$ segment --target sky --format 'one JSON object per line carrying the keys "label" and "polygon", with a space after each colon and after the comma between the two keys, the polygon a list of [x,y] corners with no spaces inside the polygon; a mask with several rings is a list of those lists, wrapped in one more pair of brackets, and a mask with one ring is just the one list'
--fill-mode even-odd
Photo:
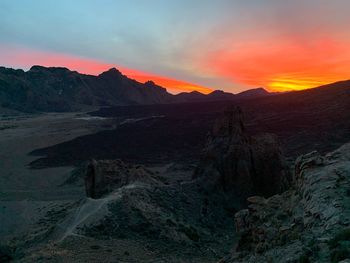
{"label": "sky", "polygon": [[33,65],[54,66],[64,66],[82,73],[96,75],[112,67],[116,67],[126,75],[139,81],[144,82],[150,79],[174,93],[196,90],[205,93],[218,89],[235,93],[252,88],[263,87],[271,91],[299,90],[350,78],[350,31],[349,0],[169,0],[0,0],[0,65],[27,70]]}

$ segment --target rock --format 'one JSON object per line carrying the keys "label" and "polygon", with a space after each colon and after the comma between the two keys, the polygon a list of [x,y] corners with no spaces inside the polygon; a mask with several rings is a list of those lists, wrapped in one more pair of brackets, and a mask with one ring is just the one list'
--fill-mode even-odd
{"label": "rock", "polygon": [[248,222],[249,216],[249,211],[248,209],[245,209],[241,210],[235,214],[235,220],[236,232],[239,234],[241,234],[248,230],[249,226],[249,220]]}
{"label": "rock", "polygon": [[14,259],[13,258],[10,254],[10,249],[9,248],[4,246],[0,246],[0,261],[1,263],[10,262]]}
{"label": "rock", "polygon": [[260,242],[260,244],[259,242],[255,248],[255,253],[256,253],[260,254],[265,251],[267,246],[264,242]]}
{"label": "rock", "polygon": [[252,197],[248,197],[247,200],[249,203],[256,204],[260,204],[262,205],[266,203],[266,199],[260,196],[250,196]]}
{"label": "rock", "polygon": [[88,197],[95,198],[99,198],[106,194],[116,190],[121,187],[135,183],[152,184],[157,185],[161,183],[153,178],[154,174],[143,166],[126,164],[120,160],[99,160],[101,161],[92,160],[88,166],[87,171],[85,177],[85,183],[86,193]]}
{"label": "rock", "polygon": [[[254,262],[265,262],[266,258],[272,257],[277,262],[337,262],[344,259],[350,254],[350,250],[347,246],[350,242],[349,218],[350,214],[350,196],[347,191],[350,186],[350,142],[332,153],[322,156],[317,152],[312,152],[297,158],[295,165],[294,185],[291,189],[278,195],[272,196],[266,199],[258,196],[248,197],[249,210],[241,210],[235,214],[235,221],[237,232],[241,235],[237,246],[230,259],[224,262],[249,262],[254,256]],[[236,254],[245,255],[237,258]]]}
{"label": "rock", "polygon": [[272,135],[249,136],[244,127],[243,117],[241,109],[232,107],[226,110],[222,118],[218,119],[215,124],[211,135],[209,136],[199,164],[196,169],[193,176],[194,179],[199,178],[206,180],[211,183],[213,182],[222,187],[225,191],[234,193],[243,200],[252,195],[257,194],[267,196],[283,191],[289,183],[288,170],[287,166],[276,138]]}

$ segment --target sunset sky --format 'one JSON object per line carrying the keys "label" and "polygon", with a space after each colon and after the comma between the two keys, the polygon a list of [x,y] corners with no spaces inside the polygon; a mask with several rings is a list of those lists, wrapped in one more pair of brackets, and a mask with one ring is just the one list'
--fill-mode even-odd
{"label": "sunset sky", "polygon": [[236,93],[251,88],[264,87],[272,91],[281,91],[305,89],[340,80],[350,79],[350,0],[162,0],[59,0],[0,0],[0,66],[28,69],[35,64],[47,66],[64,66],[83,73],[96,74],[115,66],[125,74],[142,82],[150,79],[174,92],[197,90],[206,94],[214,88]]}

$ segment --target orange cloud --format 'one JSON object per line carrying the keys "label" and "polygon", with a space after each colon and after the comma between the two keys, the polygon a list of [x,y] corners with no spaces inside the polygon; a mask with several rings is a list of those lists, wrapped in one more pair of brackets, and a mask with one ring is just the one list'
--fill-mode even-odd
{"label": "orange cloud", "polygon": [[327,37],[321,36],[317,38],[300,40],[291,38],[272,38],[259,41],[242,43],[233,45],[229,48],[213,52],[206,58],[205,65],[214,68],[215,74],[226,77],[238,83],[254,86],[263,86],[272,91],[279,91],[298,90],[310,88],[333,82],[350,78],[350,41],[340,41]]}
{"label": "orange cloud", "polygon": [[207,94],[213,91],[212,89],[187,82],[182,81],[169,78],[162,77],[149,74],[139,73],[141,72],[126,69],[122,70],[124,74],[131,78],[143,83],[149,80],[153,81],[157,84],[163,87],[166,87],[168,91],[175,93],[178,93],[179,91],[186,92],[196,91],[200,92],[204,94]]}
{"label": "orange cloud", "polygon": [[156,75],[123,67],[113,64],[101,62],[94,60],[63,54],[40,51],[24,48],[1,45],[0,48],[0,61],[2,65],[18,68],[29,68],[33,65],[64,67],[86,74],[98,75],[102,72],[114,67],[118,68],[123,74],[138,81],[143,83],[150,80],[174,93],[193,91],[195,90],[204,93],[210,93],[212,89],[183,81]]}

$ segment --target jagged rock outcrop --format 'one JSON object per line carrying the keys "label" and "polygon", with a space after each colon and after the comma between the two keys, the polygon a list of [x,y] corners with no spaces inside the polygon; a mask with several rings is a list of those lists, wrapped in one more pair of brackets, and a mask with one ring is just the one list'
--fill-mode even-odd
{"label": "jagged rock outcrop", "polygon": [[199,164],[194,174],[194,178],[200,178],[209,182],[218,184],[227,191],[233,192],[244,201],[248,196],[255,194],[259,194],[267,196],[283,191],[288,185],[288,168],[276,139],[273,135],[267,134],[253,137],[248,135],[243,124],[243,118],[241,109],[232,107],[225,111],[224,116],[215,123],[212,133],[208,137],[207,143]]}
{"label": "jagged rock outcrop", "polygon": [[220,262],[339,262],[346,259],[350,259],[350,144],[347,144],[332,153],[322,156],[317,152],[312,152],[298,158],[296,162],[293,188],[279,195],[275,195],[267,199],[257,196],[248,198],[249,208],[236,213],[235,218],[237,232],[241,237],[233,253]]}
{"label": "jagged rock outcrop", "polygon": [[[97,161],[93,160],[88,166],[85,176],[86,190],[88,197],[80,203],[67,215],[55,222],[50,234],[50,240],[58,240],[53,251],[50,246],[44,248],[38,255],[43,261],[47,260],[46,249],[54,252],[54,256],[50,255],[50,261],[60,261],[62,257],[62,250],[66,251],[64,261],[73,261],[82,261],[86,251],[91,251],[91,246],[108,247],[115,251],[117,256],[108,255],[108,260],[117,258],[127,262],[149,262],[162,261],[163,255],[166,255],[167,262],[213,262],[225,255],[230,248],[230,241],[234,235],[234,226],[232,222],[232,211],[228,211],[228,206],[223,200],[221,193],[204,193],[199,191],[199,187],[196,181],[191,180],[191,173],[184,174],[183,170],[179,171],[177,167],[168,167],[166,171],[154,169],[150,170],[140,165],[127,164],[119,160],[105,160]],[[138,255],[139,248],[146,252]],[[125,255],[124,251],[129,251],[130,255]],[[145,255],[149,256],[147,260],[144,259]]]}
{"label": "jagged rock outcrop", "polygon": [[147,184],[158,185],[159,181],[155,180],[153,177],[154,175],[151,171],[140,165],[135,165],[127,164],[119,160],[92,160],[87,167],[85,178],[85,187],[87,196],[93,198],[99,198],[106,194],[110,193],[124,186],[129,185],[133,183],[142,183]]}

